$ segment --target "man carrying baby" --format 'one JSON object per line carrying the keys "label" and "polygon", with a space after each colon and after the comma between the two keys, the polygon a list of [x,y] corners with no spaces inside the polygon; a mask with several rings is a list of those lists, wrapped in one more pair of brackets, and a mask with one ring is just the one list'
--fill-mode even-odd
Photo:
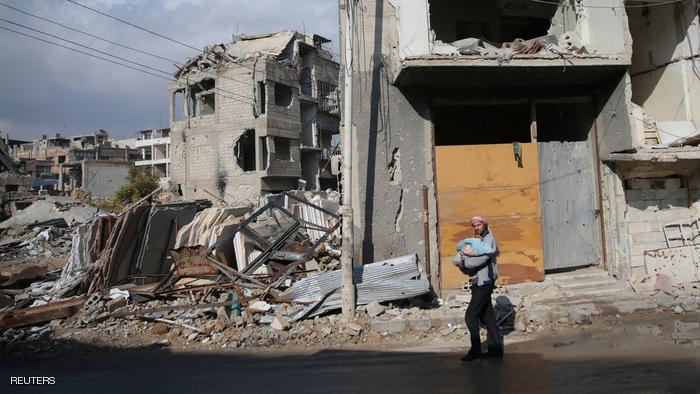
{"label": "man carrying baby", "polygon": [[498,248],[495,238],[489,230],[487,219],[481,216],[475,216],[469,222],[475,233],[474,237],[460,241],[457,245],[458,255],[453,259],[453,263],[464,273],[470,276],[472,297],[465,315],[465,321],[470,333],[471,349],[461,360],[467,362],[482,358],[480,334],[480,322],[483,322],[487,330],[488,353],[484,356],[499,358],[503,356],[503,347],[501,337],[496,322],[495,314],[491,301],[491,297],[498,274],[497,264]]}

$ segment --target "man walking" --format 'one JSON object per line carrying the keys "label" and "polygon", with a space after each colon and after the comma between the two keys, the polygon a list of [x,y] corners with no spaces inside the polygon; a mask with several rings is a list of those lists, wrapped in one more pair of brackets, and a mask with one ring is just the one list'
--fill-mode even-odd
{"label": "man walking", "polygon": [[498,276],[497,257],[499,253],[496,241],[489,229],[487,219],[481,216],[475,216],[469,221],[475,232],[475,238],[485,244],[483,249],[490,253],[481,253],[465,241],[459,243],[459,253],[453,260],[463,273],[470,275],[472,297],[465,314],[465,321],[470,333],[471,349],[461,360],[467,362],[482,358],[480,332],[480,322],[483,322],[487,330],[488,353],[484,356],[499,358],[503,356],[503,347],[501,337],[496,322],[495,314],[491,301],[491,296]]}

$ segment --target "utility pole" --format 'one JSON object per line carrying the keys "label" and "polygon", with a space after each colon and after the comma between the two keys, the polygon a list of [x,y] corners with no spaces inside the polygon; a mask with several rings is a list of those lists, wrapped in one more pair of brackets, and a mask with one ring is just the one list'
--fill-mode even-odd
{"label": "utility pole", "polygon": [[342,252],[341,256],[342,298],[342,315],[344,320],[348,322],[354,320],[356,299],[355,288],[353,278],[353,260],[354,248],[353,225],[352,192],[352,143],[353,139],[352,132],[352,104],[353,92],[352,88],[353,62],[352,49],[353,27],[353,19],[352,0],[345,0],[345,49],[344,88],[344,111],[343,124],[344,122],[342,177],[342,205],[341,209],[342,225]]}

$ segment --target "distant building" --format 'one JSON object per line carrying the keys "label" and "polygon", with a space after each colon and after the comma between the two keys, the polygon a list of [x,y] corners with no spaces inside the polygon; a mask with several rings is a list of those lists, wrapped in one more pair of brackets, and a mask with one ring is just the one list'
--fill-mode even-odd
{"label": "distant building", "polygon": [[164,128],[160,129],[154,129],[142,130],[138,132],[133,146],[139,151],[139,159],[135,162],[135,166],[149,168],[152,174],[158,175],[162,181],[169,180],[170,176],[170,147],[171,141],[169,128]]}
{"label": "distant building", "polygon": [[104,129],[99,132],[68,137],[64,137],[57,133],[54,138],[45,135],[41,138],[28,143],[20,144],[10,148],[12,158],[26,172],[32,175],[32,187],[36,189],[46,189],[56,191],[68,191],[82,186],[82,161],[87,160],[103,161],[107,160],[112,161],[133,162],[139,158],[138,151],[127,147],[119,147],[109,138],[109,134]]}

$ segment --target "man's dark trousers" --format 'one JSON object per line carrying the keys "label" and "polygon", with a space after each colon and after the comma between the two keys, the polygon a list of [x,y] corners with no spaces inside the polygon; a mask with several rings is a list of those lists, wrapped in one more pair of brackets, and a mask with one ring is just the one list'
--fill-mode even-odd
{"label": "man's dark trousers", "polygon": [[491,301],[491,297],[494,287],[492,284],[485,285],[480,286],[474,285],[471,286],[472,297],[465,314],[465,321],[470,333],[471,347],[470,353],[476,355],[481,354],[480,321],[483,322],[487,329],[489,352],[502,352],[502,348],[499,331],[496,322],[495,313]]}

